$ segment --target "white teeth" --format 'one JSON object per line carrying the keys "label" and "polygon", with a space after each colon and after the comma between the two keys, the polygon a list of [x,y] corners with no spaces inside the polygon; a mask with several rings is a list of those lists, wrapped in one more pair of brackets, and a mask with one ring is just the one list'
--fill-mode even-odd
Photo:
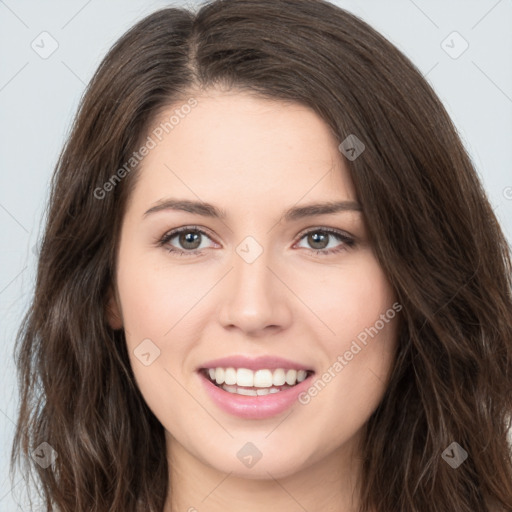
{"label": "white teeth", "polygon": [[[273,393],[272,388],[288,385],[292,386],[305,380],[308,375],[306,370],[300,370],[290,369],[286,370],[281,368],[273,370],[267,369],[262,369],[255,371],[245,368],[240,368],[236,369],[232,367],[226,368],[217,367],[219,368],[210,368],[206,370],[210,380],[220,385],[224,384],[228,386],[243,388],[261,388]],[[262,395],[268,393],[257,393]]]}
{"label": "white teeth", "polygon": [[253,387],[254,378],[254,374],[251,370],[243,368],[239,368],[236,372],[236,382],[238,386]]}
{"label": "white teeth", "polygon": [[237,384],[237,374],[235,369],[233,368],[226,368],[224,374],[224,382],[228,385],[233,385]]}
{"label": "white teeth", "polygon": [[274,386],[281,386],[285,384],[286,380],[286,374],[285,370],[281,369],[277,369],[273,372],[272,381],[274,382],[272,382]]}
{"label": "white teeth", "polygon": [[256,390],[252,389],[249,389],[241,387],[237,387],[237,394],[245,395],[250,396],[256,396],[257,394]]}
{"label": "white teeth", "polygon": [[269,388],[253,389],[243,388],[245,387],[229,386],[224,384],[220,387],[226,391],[235,394],[250,396],[260,396],[279,392],[283,390],[288,389],[291,387],[286,385],[279,388],[273,387]]}
{"label": "white teeth", "polygon": [[296,383],[297,377],[297,371],[292,369],[289,369],[286,374],[286,380],[287,384],[292,385],[293,385]]}
{"label": "white teeth", "polygon": [[209,372],[213,371],[214,375],[212,378],[211,373],[210,373],[210,377],[212,381],[215,380],[219,385],[224,383],[225,377],[225,373],[223,368],[216,368],[218,369],[210,369]]}
{"label": "white teeth", "polygon": [[[254,387],[266,388],[271,387],[273,383],[272,371],[265,369],[261,370],[257,370],[254,374]],[[250,371],[252,370],[247,370]]]}

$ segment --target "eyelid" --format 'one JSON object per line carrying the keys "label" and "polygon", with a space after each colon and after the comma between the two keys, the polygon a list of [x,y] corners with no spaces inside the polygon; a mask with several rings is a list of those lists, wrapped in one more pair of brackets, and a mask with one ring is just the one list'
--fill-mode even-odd
{"label": "eyelid", "polygon": [[318,231],[327,232],[333,234],[337,234],[341,236],[346,236],[344,237],[355,239],[355,237],[347,232],[338,228],[335,228],[327,226],[318,225],[314,225],[304,229],[295,236],[299,239],[307,234]]}

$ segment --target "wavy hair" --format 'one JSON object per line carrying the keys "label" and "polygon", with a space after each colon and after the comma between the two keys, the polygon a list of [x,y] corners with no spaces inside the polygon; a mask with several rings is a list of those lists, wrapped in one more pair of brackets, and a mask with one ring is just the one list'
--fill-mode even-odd
{"label": "wavy hair", "polygon": [[[445,108],[417,68],[397,48],[360,18],[324,0],[218,0],[202,4],[196,11],[174,8],[160,9],[138,22],[113,45],[90,81],[53,174],[33,298],[18,332],[15,353],[20,390],[20,405],[11,456],[11,473],[19,462],[26,479],[33,478],[49,512],[161,512],[170,492],[163,426],[150,411],[136,385],[128,357],[124,330],[111,330],[106,319],[107,297],[114,283],[120,224],[138,173],[137,166],[101,198],[96,193],[133,154],[160,111],[210,87],[223,86],[269,99],[300,103],[316,111],[340,142],[353,133],[365,144],[365,152],[355,160],[346,158],[376,255],[404,310],[389,388],[365,428],[361,511],[407,512],[512,510],[512,455],[507,433],[512,422],[512,268],[509,248],[472,163]],[[58,454],[49,468],[33,462],[32,454],[45,442]],[[455,442],[467,452],[468,458],[455,470],[442,455]]]}

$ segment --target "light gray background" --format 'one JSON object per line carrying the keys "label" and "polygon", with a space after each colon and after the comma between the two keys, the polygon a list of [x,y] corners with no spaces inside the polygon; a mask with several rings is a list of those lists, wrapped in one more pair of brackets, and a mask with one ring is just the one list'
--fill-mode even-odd
{"label": "light gray background", "polygon": [[[110,46],[135,22],[158,8],[166,6],[195,6],[201,2],[122,0],[76,0],[70,1],[0,0],[0,305],[3,384],[0,388],[0,511],[28,510],[27,505],[19,506],[19,493],[25,484],[18,478],[12,483],[7,470],[18,400],[13,358],[14,337],[33,288],[36,259],[34,247],[42,228],[41,220],[47,196],[49,180],[85,86]],[[368,0],[350,1],[338,0],[333,2],[363,18],[401,49],[418,67],[433,86],[453,119],[481,177],[508,239],[512,240],[512,0],[394,0],[390,1]],[[58,43],[58,49],[45,60],[30,47],[33,41],[42,46],[40,33],[47,31]],[[462,48],[463,40],[455,36],[445,39],[456,30],[470,46],[457,58],[451,58]]]}

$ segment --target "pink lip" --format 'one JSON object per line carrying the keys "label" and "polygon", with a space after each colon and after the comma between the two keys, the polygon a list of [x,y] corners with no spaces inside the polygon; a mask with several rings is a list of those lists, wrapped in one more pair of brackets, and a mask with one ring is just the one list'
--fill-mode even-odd
{"label": "pink lip", "polygon": [[243,356],[232,356],[204,362],[198,369],[204,369],[221,367],[226,368],[230,367],[237,368],[245,368],[253,370],[264,369],[271,369],[271,370],[280,368],[285,369],[308,370],[312,370],[311,368],[297,362],[285,359],[275,356],[261,356],[254,358],[250,358]]}
{"label": "pink lip", "polygon": [[293,405],[300,393],[304,391],[310,386],[311,382],[310,375],[303,381],[292,387],[276,393],[258,396],[249,396],[230,393],[212,383],[202,372],[198,372],[199,377],[207,393],[214,403],[225,412],[246,419],[264,419],[274,416],[283,412]]}

